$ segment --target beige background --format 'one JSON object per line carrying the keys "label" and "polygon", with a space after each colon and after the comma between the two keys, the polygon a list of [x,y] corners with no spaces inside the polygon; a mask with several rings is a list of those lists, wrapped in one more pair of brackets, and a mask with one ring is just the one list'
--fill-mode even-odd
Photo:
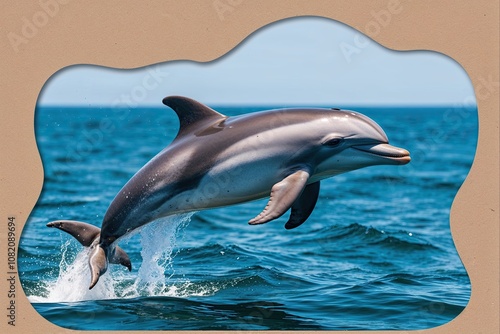
{"label": "beige background", "polygon": [[[499,67],[499,5],[497,0],[461,1],[364,0],[286,1],[216,0],[198,1],[98,1],[53,0],[2,2],[0,33],[0,69],[1,138],[0,155],[0,311],[0,333],[50,333],[69,332],[46,321],[30,305],[17,281],[17,319],[15,328],[7,325],[7,256],[6,251],[7,217],[13,215],[18,219],[18,236],[39,195],[43,180],[43,171],[34,136],[33,118],[37,97],[46,80],[58,70],[69,65],[83,63],[122,68],[133,68],[176,59],[207,61],[223,55],[255,30],[275,21],[293,16],[312,15],[327,17],[343,22],[365,33],[365,26],[374,19],[370,11],[386,9],[397,1],[403,8],[378,34],[369,36],[386,47],[399,50],[425,49],[438,51],[453,58],[465,68],[474,85],[478,104],[480,127],[479,144],[473,166],[452,207],[451,224],[455,243],[472,281],[472,296],[469,304],[461,315],[447,324],[423,333],[498,333],[499,321]],[[22,31],[26,21],[39,23],[33,31]],[[8,40],[14,34],[24,39],[16,46]],[[44,10],[52,15],[43,15],[43,3],[52,4]],[[224,12],[215,8],[224,5]]]}

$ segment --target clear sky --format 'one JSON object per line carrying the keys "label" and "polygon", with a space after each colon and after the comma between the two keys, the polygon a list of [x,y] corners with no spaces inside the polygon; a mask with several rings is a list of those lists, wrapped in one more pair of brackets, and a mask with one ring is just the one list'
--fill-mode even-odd
{"label": "clear sky", "polygon": [[467,75],[460,65],[450,58],[435,52],[422,51],[400,52],[387,49],[348,26],[329,19],[314,17],[303,17],[280,21],[262,28],[250,36],[229,53],[214,61],[206,63],[198,63],[190,61],[171,61],[132,70],[119,70],[87,65],[77,65],[62,70],[53,75],[43,88],[39,101],[39,105],[78,105],[161,106],[162,98],[169,95],[184,95],[212,105],[236,104],[269,105],[322,105],[333,106],[397,104],[402,105],[445,104],[460,104],[474,97],[473,88]]}

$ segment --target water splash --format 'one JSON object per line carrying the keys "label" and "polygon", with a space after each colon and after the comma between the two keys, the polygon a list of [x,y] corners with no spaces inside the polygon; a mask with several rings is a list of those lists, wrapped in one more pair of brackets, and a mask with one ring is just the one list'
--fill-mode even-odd
{"label": "water splash", "polygon": [[[147,225],[140,230],[141,241],[142,251],[141,249],[142,264],[138,271],[138,276],[133,285],[123,291],[123,297],[154,296],[159,296],[164,295],[169,290],[167,285],[168,281],[173,275],[173,259],[176,254],[172,255],[175,245],[177,235],[180,230],[189,223],[192,213],[188,214],[161,219]],[[170,276],[166,277],[165,274],[166,270],[171,271]]]}
{"label": "water splash", "polygon": [[[85,248],[78,253],[70,264],[70,241],[65,242],[61,247],[62,257],[59,266],[59,275],[56,281],[46,283],[45,290],[49,292],[44,296],[28,296],[30,302],[73,302],[89,300],[124,298],[133,298],[141,296],[173,296],[182,295],[186,287],[190,287],[190,282],[183,282],[179,288],[169,284],[169,280],[173,274],[173,259],[176,254],[172,254],[176,244],[176,239],[179,233],[189,222],[193,213],[163,218],[146,225],[136,232],[129,235],[122,241],[127,242],[134,235],[139,233],[142,247],[141,256],[143,260],[132,285],[123,290],[123,280],[127,278],[121,273],[117,273],[110,267],[107,273],[101,277],[98,283],[92,290],[87,289],[90,283],[90,276],[88,264],[89,248]],[[168,276],[164,276],[167,271],[172,273]]]}
{"label": "water splash", "polygon": [[68,240],[61,246],[62,255],[59,267],[59,274],[56,281],[48,282],[44,282],[47,293],[45,296],[29,296],[28,299],[32,302],[69,302],[100,299],[111,299],[117,297],[114,291],[113,279],[111,275],[105,275],[101,277],[100,284],[92,290],[87,289],[90,283],[90,276],[88,264],[89,248],[83,248],[76,256],[72,262],[70,262],[72,257],[70,253],[70,247],[72,242]]}

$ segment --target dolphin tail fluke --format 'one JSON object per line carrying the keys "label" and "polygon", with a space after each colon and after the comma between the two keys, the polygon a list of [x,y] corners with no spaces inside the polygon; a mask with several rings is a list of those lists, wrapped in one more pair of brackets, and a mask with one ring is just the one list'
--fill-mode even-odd
{"label": "dolphin tail fluke", "polygon": [[109,262],[113,264],[120,264],[126,267],[130,272],[132,269],[132,267],[130,259],[126,252],[122,249],[116,245],[113,256],[109,259]]}
{"label": "dolphin tail fluke", "polygon": [[95,239],[99,237],[100,233],[100,228],[90,224],[82,222],[69,220],[59,220],[50,222],[45,226],[50,227],[54,227],[59,229],[71,235],[80,242],[83,246],[88,247],[92,244]]}
{"label": "dolphin tail fluke", "polygon": [[120,264],[128,268],[130,272],[132,269],[131,262],[128,255],[124,250],[117,246],[113,249],[113,255],[108,258],[106,250],[99,245],[96,244],[91,246],[91,251],[89,257],[89,264],[91,275],[91,282],[89,288],[89,290],[93,288],[96,284],[101,276],[107,271],[108,262],[114,264]]}
{"label": "dolphin tail fluke", "polygon": [[91,281],[89,289],[93,288],[100,278],[107,270],[108,261],[113,264],[120,264],[126,267],[131,271],[132,269],[131,262],[129,257],[124,250],[117,246],[113,250],[109,260],[107,255],[108,251],[99,245],[100,232],[100,228],[90,224],[82,222],[67,220],[60,220],[47,223],[47,227],[52,227],[57,228],[71,235],[80,242],[83,246],[91,248],[89,256],[89,264],[91,275]]}
{"label": "dolphin tail fluke", "polygon": [[89,288],[89,290],[93,288],[96,284],[101,276],[107,271],[108,262],[114,264],[120,264],[126,267],[131,271],[132,269],[131,262],[128,256],[124,250],[117,246],[114,248],[113,253],[108,259],[107,252],[104,248],[97,244],[91,246],[91,251],[89,257],[89,264],[91,275],[91,282]]}
{"label": "dolphin tail fluke", "polygon": [[89,288],[89,290],[93,288],[96,284],[101,276],[107,271],[107,266],[108,262],[105,250],[101,247],[99,245],[95,245],[92,250],[89,256],[89,264],[91,275],[91,282]]}

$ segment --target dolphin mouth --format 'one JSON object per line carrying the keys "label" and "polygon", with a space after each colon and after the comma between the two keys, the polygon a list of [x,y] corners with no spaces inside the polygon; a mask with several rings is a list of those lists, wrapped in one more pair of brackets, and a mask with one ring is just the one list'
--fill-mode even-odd
{"label": "dolphin mouth", "polygon": [[410,153],[406,149],[400,148],[387,144],[373,144],[369,145],[361,145],[351,146],[355,149],[361,151],[380,157],[387,159],[399,164],[408,164],[411,160]]}

